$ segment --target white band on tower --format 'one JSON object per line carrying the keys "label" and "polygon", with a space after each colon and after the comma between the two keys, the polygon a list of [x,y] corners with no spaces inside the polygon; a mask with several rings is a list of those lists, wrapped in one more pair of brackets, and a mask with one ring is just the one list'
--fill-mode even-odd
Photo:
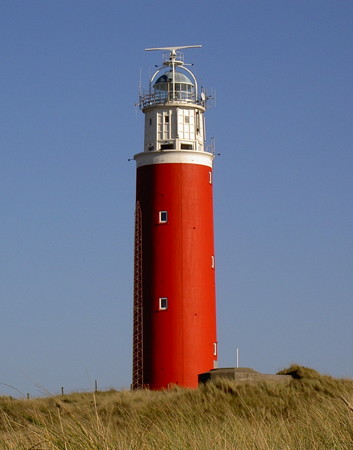
{"label": "white band on tower", "polygon": [[137,167],[148,165],[159,164],[175,163],[188,164],[196,164],[206,166],[212,168],[214,156],[213,153],[204,152],[186,151],[179,150],[173,151],[174,150],[169,150],[164,152],[154,152],[148,153],[144,152],[136,154],[134,157]]}

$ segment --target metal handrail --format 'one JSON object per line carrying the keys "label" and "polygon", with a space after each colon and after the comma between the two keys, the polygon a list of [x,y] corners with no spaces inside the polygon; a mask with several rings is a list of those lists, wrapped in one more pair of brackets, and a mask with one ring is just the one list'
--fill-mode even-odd
{"label": "metal handrail", "polygon": [[139,103],[141,108],[143,108],[147,106],[151,106],[157,104],[163,104],[169,102],[174,102],[178,103],[179,102],[194,103],[198,104],[200,103],[195,94],[193,93],[179,91],[174,93],[174,97],[172,92],[159,93],[147,94],[141,95]]}

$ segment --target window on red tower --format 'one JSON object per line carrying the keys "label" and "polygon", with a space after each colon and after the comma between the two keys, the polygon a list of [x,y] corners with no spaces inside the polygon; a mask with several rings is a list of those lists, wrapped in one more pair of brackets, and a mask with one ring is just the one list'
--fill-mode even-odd
{"label": "window on red tower", "polygon": [[159,214],[159,223],[167,223],[168,221],[168,212],[166,211],[160,211]]}
{"label": "window on red tower", "polygon": [[167,310],[168,308],[168,298],[164,297],[160,298],[159,299],[159,310]]}

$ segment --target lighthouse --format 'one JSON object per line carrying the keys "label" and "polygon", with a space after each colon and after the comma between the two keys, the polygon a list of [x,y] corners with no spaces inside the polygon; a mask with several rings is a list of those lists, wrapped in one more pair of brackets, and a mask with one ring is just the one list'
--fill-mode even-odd
{"label": "lighthouse", "polygon": [[136,198],[135,221],[133,341],[133,389],[148,388],[155,390],[170,388],[174,385],[195,388],[198,384],[198,375],[217,367],[215,271],[213,204],[213,167],[214,153],[205,147],[205,116],[207,97],[205,91],[199,87],[196,77],[186,64],[180,50],[200,46],[189,46],[150,48],[145,50],[160,50],[164,52],[162,62],[150,79],[148,92],[140,92],[140,107],[145,117],[143,151],[134,155],[136,163]]}

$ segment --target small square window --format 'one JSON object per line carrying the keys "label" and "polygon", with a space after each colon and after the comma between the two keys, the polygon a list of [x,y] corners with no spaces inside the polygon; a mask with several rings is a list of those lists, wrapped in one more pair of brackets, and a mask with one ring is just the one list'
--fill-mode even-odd
{"label": "small square window", "polygon": [[159,223],[167,223],[168,221],[168,212],[166,211],[160,211],[159,214]]}
{"label": "small square window", "polygon": [[165,123],[169,123],[169,115],[165,115],[164,117],[164,121]]}
{"label": "small square window", "polygon": [[184,119],[185,123],[190,123],[190,119],[189,116],[185,116]]}
{"label": "small square window", "polygon": [[159,299],[159,310],[167,310],[168,308],[168,298],[164,297],[160,298]]}
{"label": "small square window", "polygon": [[191,144],[181,143],[180,148],[182,149],[189,150],[193,150],[193,145]]}

